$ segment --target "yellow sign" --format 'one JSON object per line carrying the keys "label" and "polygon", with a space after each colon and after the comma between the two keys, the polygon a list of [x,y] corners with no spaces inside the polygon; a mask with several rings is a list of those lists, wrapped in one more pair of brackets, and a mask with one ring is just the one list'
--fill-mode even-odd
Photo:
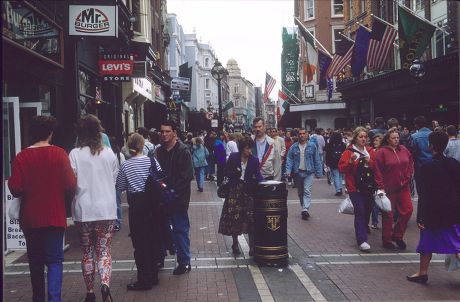
{"label": "yellow sign", "polygon": [[280,215],[276,215],[274,216],[266,216],[267,218],[267,228],[272,231],[275,231],[279,229],[280,227]]}

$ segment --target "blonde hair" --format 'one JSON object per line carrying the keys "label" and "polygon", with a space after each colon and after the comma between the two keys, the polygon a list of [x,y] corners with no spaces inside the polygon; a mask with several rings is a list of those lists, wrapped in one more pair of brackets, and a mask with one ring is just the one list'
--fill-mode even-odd
{"label": "blonde hair", "polygon": [[396,133],[400,136],[399,131],[397,128],[398,127],[393,127],[391,128],[390,128],[386,134],[385,134],[381,143],[381,146],[385,146],[389,145],[389,139],[391,134]]}
{"label": "blonde hair", "polygon": [[145,141],[142,135],[141,135],[137,133],[133,133],[133,134],[129,136],[127,144],[128,145],[129,153],[133,156],[137,155],[138,153],[142,152],[144,145]]}
{"label": "blonde hair", "polygon": [[365,132],[367,136],[368,130],[365,128],[360,126],[360,127],[355,128],[352,134],[352,138],[350,143],[353,144],[357,143],[356,142],[356,140],[358,136],[361,132]]}

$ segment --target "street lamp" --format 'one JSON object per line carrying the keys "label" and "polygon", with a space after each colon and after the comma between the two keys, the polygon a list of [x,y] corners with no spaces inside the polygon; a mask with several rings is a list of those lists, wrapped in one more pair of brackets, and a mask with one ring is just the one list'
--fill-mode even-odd
{"label": "street lamp", "polygon": [[224,77],[225,76],[229,74],[228,72],[217,59],[216,59],[215,63],[211,70],[211,73],[214,79],[216,79],[218,84],[218,116],[219,114],[218,123],[218,130],[221,131],[223,130],[223,124],[222,107],[221,82]]}

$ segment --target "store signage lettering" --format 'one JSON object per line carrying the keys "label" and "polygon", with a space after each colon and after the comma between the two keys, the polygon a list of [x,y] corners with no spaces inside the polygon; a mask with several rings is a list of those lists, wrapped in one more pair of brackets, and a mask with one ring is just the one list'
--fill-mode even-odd
{"label": "store signage lettering", "polygon": [[79,5],[69,5],[69,35],[99,36],[118,36],[118,25],[117,16],[118,11],[116,6]]}
{"label": "store signage lettering", "polygon": [[5,191],[5,210],[4,214],[6,241],[6,246],[8,250],[26,250],[26,243],[24,235],[22,230],[20,227],[18,219],[9,219],[8,215],[10,206],[15,199],[12,195],[7,184],[6,180],[4,185]]}
{"label": "store signage lettering", "polygon": [[99,74],[103,77],[104,81],[130,81],[133,72],[134,62],[130,58],[129,54],[102,54],[99,63]]}

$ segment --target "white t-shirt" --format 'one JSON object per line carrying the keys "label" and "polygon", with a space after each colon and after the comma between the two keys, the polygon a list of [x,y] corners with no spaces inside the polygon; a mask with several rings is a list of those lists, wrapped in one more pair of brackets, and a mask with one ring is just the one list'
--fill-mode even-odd
{"label": "white t-shirt", "polygon": [[300,155],[299,170],[306,170],[305,157],[305,152],[307,145],[307,143],[306,143],[303,145],[299,143]]}
{"label": "white t-shirt", "polygon": [[115,183],[118,172],[118,161],[115,155],[111,149],[106,147],[97,155],[92,155],[88,146],[81,148],[76,148],[71,151],[69,155],[71,166],[77,178],[77,188],[75,197],[72,203],[72,216],[74,221],[85,222],[105,220],[112,220],[117,218],[116,207]]}

